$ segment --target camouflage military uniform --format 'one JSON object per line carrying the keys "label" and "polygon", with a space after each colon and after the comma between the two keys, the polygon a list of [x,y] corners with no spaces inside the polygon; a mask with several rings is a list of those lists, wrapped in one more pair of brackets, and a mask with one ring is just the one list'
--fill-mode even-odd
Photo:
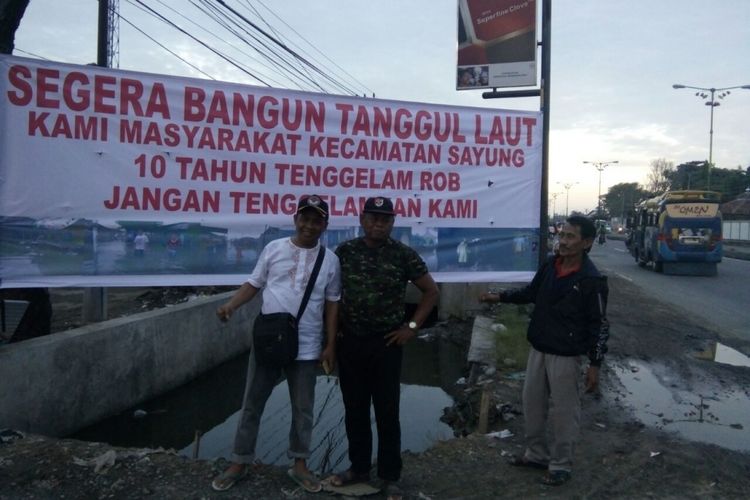
{"label": "camouflage military uniform", "polygon": [[405,292],[408,281],[417,280],[428,272],[426,265],[416,252],[404,244],[392,239],[375,248],[368,247],[361,237],[344,243],[336,250],[341,265],[342,295],[340,306],[344,335],[337,343],[340,385],[346,412],[345,421],[352,472],[358,475],[369,475],[372,455],[372,439],[370,415],[370,404],[374,407],[378,432],[377,475],[385,481],[399,481],[402,467],[399,409],[401,367],[403,348],[395,343],[387,347],[384,336],[403,325],[405,317]]}
{"label": "camouflage military uniform", "polygon": [[391,238],[382,246],[375,248],[368,248],[361,237],[344,243],[335,251],[340,260],[343,292],[340,304],[343,323],[346,332],[358,336],[387,334],[403,324],[405,312],[405,288],[408,281],[416,280],[428,272],[427,266],[415,250]]}

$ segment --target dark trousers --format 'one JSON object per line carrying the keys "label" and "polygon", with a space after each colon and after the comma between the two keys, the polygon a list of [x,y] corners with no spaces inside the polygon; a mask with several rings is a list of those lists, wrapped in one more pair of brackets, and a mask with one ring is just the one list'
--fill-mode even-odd
{"label": "dark trousers", "polygon": [[372,438],[370,414],[370,403],[374,408],[378,437],[377,470],[378,477],[390,481],[399,480],[402,467],[401,452],[401,434],[399,416],[401,366],[403,349],[399,346],[386,346],[383,336],[358,337],[345,333],[344,337],[337,343],[340,383],[345,409],[345,423],[349,447],[349,456],[353,472],[360,474],[369,473],[372,454]]}

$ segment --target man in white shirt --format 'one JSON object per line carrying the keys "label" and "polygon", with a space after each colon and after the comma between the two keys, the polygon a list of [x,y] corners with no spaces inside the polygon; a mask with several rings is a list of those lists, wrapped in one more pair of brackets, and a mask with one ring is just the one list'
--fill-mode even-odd
{"label": "man in white shirt", "polygon": [[141,230],[139,230],[133,241],[134,243],[134,255],[141,257],[145,254],[146,245],[149,243],[149,239],[145,233]]}
{"label": "man in white shirt", "polygon": [[[341,291],[339,259],[331,250],[325,249],[324,259],[307,306],[298,322],[299,350],[296,360],[283,368],[250,362],[243,405],[236,434],[230,467],[212,481],[213,490],[224,491],[232,487],[247,471],[247,466],[253,462],[260,421],[264,406],[283,369],[288,382],[293,415],[288,456],[294,460],[294,465],[287,474],[298,484],[311,493],[321,490],[320,482],[307,467],[312,433],[316,366],[322,362],[329,370],[334,366],[338,308]],[[317,195],[301,196],[294,219],[295,236],[272,241],[264,248],[250,277],[227,303],[217,309],[217,315],[223,321],[227,321],[238,307],[251,300],[262,290],[262,314],[286,312],[296,315],[320,249],[319,237],[328,225],[328,204]],[[324,348],[323,329],[326,335]]]}

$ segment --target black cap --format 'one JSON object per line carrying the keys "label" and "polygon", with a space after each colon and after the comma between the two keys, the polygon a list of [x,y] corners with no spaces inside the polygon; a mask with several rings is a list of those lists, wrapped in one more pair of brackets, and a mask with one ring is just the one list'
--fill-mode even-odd
{"label": "black cap", "polygon": [[327,203],[318,195],[304,195],[299,199],[296,213],[299,213],[304,210],[309,208],[314,209],[327,221],[329,217],[329,208]]}
{"label": "black cap", "polygon": [[366,200],[363,211],[365,213],[376,213],[390,215],[395,215],[392,201],[388,198],[384,197],[371,197]]}

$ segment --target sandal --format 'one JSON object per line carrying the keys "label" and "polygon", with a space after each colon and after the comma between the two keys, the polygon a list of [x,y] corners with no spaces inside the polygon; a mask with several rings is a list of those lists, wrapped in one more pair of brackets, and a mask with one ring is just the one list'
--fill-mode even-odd
{"label": "sandal", "polygon": [[564,484],[571,479],[571,472],[564,470],[556,470],[552,471],[548,471],[540,480],[541,484],[549,486],[559,486]]}
{"label": "sandal", "polygon": [[233,487],[237,481],[243,478],[247,472],[247,466],[243,466],[239,471],[233,471],[231,466],[213,480],[211,484],[212,489],[219,492],[226,491]]}
{"label": "sandal", "polygon": [[369,481],[369,473],[356,473],[349,469],[345,470],[347,471],[335,474],[328,479],[328,482],[335,487],[340,487],[360,483],[364,483]]}
{"label": "sandal", "polygon": [[319,480],[312,473],[299,473],[294,470],[294,468],[287,469],[287,474],[292,480],[309,493],[316,493],[321,491],[322,486]]}
{"label": "sandal", "polygon": [[404,493],[401,489],[396,483],[390,482],[386,485],[385,491],[387,500],[402,500],[404,496]]}
{"label": "sandal", "polygon": [[531,468],[536,469],[545,470],[549,467],[547,465],[542,463],[529,460],[523,456],[513,456],[508,462],[510,466],[519,467]]}

